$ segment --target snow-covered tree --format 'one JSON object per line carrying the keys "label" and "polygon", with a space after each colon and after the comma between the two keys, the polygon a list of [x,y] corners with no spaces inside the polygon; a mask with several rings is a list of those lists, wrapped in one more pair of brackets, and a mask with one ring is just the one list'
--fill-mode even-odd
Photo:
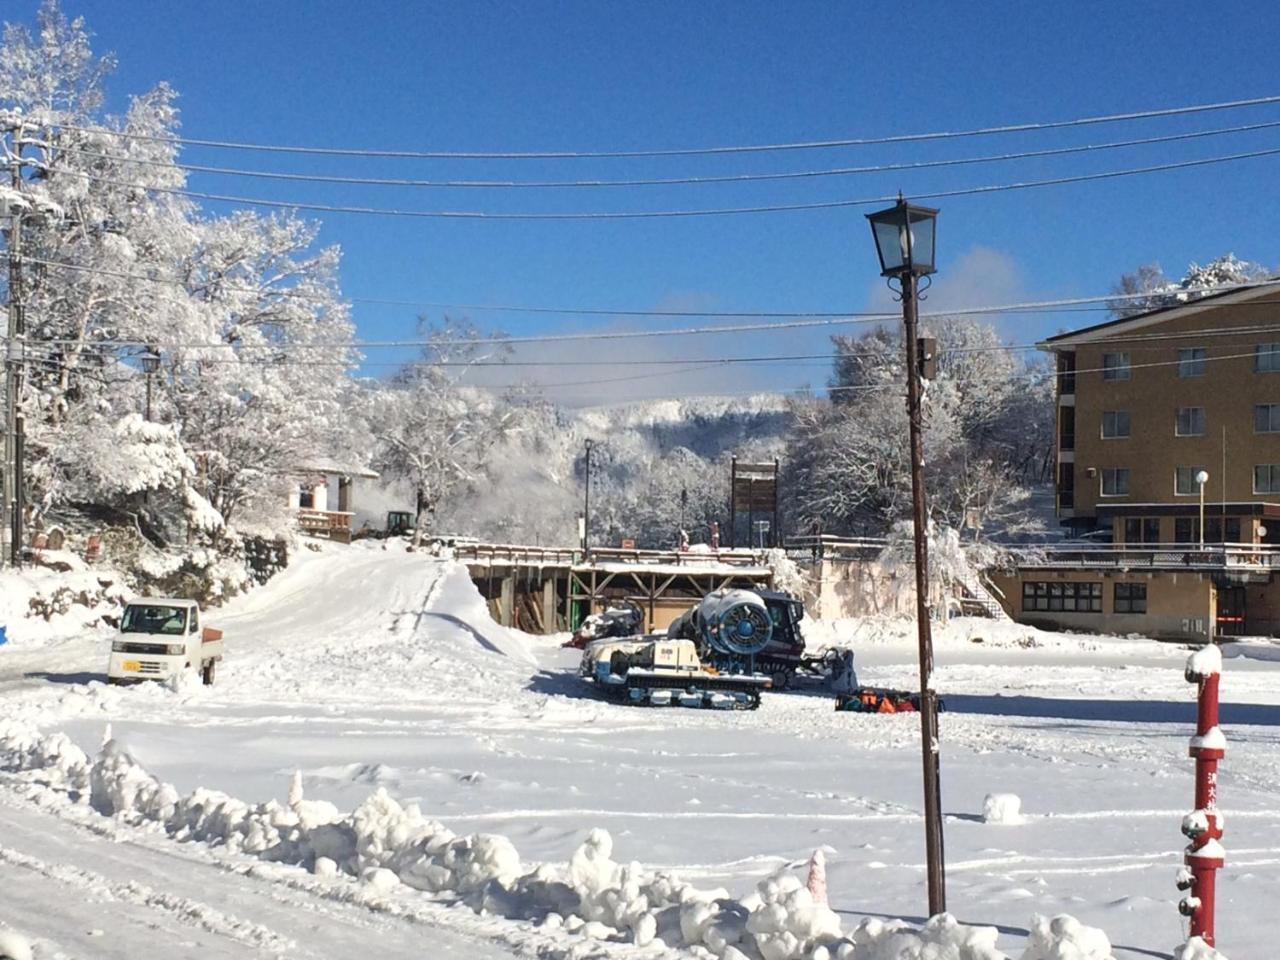
{"label": "snow-covered tree", "polygon": [[[85,23],[65,17],[54,0],[40,7],[35,31],[9,24],[0,51],[0,111],[16,131],[5,143],[10,157],[22,159],[26,267],[23,273],[31,361],[22,402],[27,432],[27,477],[37,521],[83,514],[93,526],[116,523],[137,529],[150,546],[177,556],[235,548],[227,526],[242,518],[278,530],[285,472],[316,452],[333,455],[343,398],[350,392],[352,326],[337,287],[338,250],[319,246],[318,227],[291,214],[212,216],[176,192],[187,185],[178,165],[176,94],[164,84],[132,99],[122,117],[101,114],[113,57],[95,57]],[[161,369],[154,377],[153,425],[141,422],[146,383],[137,359],[148,348],[160,353]]]}
{"label": "snow-covered tree", "polygon": [[1126,317],[1192,300],[1209,293],[1220,287],[1255,282],[1266,278],[1271,272],[1261,264],[1239,259],[1231,252],[1202,265],[1192,262],[1183,277],[1177,280],[1169,280],[1157,264],[1142,265],[1132,273],[1124,274],[1112,291],[1119,296],[1108,304],[1113,317]]}
{"label": "snow-covered tree", "polygon": [[500,348],[482,339],[471,324],[447,322],[434,328],[424,321],[422,327],[426,342],[419,360],[405,366],[388,385],[369,394],[367,415],[375,445],[375,463],[384,475],[406,481],[413,493],[419,533],[432,526],[435,514],[447,497],[482,479],[489,453],[504,439],[512,424],[512,410],[493,394],[459,385],[469,364],[500,352]]}
{"label": "snow-covered tree", "polygon": [[[1041,472],[1052,443],[1051,403],[1047,379],[1010,355],[991,326],[968,318],[941,318],[932,322],[939,349],[938,375],[926,383],[923,404],[923,445],[931,514],[958,528],[1021,524],[1026,506],[1025,483],[1044,480]],[[812,398],[796,401],[786,457],[788,498],[793,530],[878,536],[910,512],[909,436],[905,400],[904,352],[898,332],[878,328],[859,337],[837,337],[830,403]]]}

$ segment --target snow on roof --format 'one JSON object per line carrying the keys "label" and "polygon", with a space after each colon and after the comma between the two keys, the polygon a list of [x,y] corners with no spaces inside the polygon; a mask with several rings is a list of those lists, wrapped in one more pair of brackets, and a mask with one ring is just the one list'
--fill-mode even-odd
{"label": "snow on roof", "polygon": [[295,465],[294,469],[299,472],[333,474],[373,479],[378,479],[380,474],[367,468],[344,463],[330,458],[322,457],[311,457],[306,462]]}
{"label": "snow on roof", "polygon": [[1050,351],[1104,339],[1109,336],[1133,331],[1169,321],[1186,317],[1210,308],[1248,301],[1262,294],[1274,292],[1277,281],[1269,280],[1261,284],[1241,288],[1237,287],[1219,293],[1207,292],[1189,301],[1161,307],[1139,314],[1123,317],[1045,338],[1036,345],[1041,349]]}
{"label": "snow on roof", "polygon": [[186,598],[154,597],[138,597],[128,601],[129,605],[162,605],[186,607],[199,607],[198,601]]}
{"label": "snow on roof", "polygon": [[[752,578],[772,575],[771,567],[763,566],[748,566],[699,560],[689,562],[677,563],[654,563],[621,561],[591,563],[590,567],[602,572],[611,573],[655,573],[671,575],[698,574],[711,574]],[[582,569],[582,565],[575,565],[575,569]]]}

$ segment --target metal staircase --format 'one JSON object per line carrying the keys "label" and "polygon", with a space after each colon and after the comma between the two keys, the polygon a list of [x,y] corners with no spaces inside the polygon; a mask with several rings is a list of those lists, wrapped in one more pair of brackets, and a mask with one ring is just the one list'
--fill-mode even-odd
{"label": "metal staircase", "polygon": [[980,572],[967,568],[965,573],[957,579],[965,596],[961,600],[961,608],[966,613],[989,617],[998,621],[1013,622],[994,592],[997,588],[985,582]]}

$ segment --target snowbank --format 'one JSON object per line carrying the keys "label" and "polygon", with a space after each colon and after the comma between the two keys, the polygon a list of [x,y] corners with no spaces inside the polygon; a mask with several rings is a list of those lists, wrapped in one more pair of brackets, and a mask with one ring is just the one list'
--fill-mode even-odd
{"label": "snowbank", "polygon": [[429,606],[432,610],[448,610],[448,620],[469,633],[482,647],[521,662],[532,665],[537,662],[528,644],[528,636],[519,631],[499,625],[493,621],[486,602],[472,580],[465,566],[459,563],[451,563],[438,582],[431,595]]}
{"label": "snowbank", "polygon": [[[458,900],[477,912],[533,922],[589,939],[700,948],[719,960],[1008,960],[996,947],[996,928],[964,926],[944,913],[917,930],[900,921],[864,920],[848,934],[828,905],[816,901],[799,877],[786,868],[760,882],[755,891],[738,901],[723,889],[702,890],[672,874],[614,861],[613,838],[603,829],[593,829],[565,863],[525,863],[508,837],[492,834],[457,835],[412,804],[404,806],[381,787],[350,813],[304,797],[301,778],[294,775],[284,804],[274,800],[254,805],[203,786],[184,796],[145,770],[118,741],[108,740],[93,760],[61,734],[40,734],[32,727],[0,723],[0,769],[31,772],[42,788],[128,824],[165,831],[174,840],[217,845],[234,852],[307,868],[317,877],[345,877],[377,893],[404,886]],[[1110,945],[1102,933],[1065,916],[1047,920],[1037,916],[1024,960],[1110,960]],[[1193,953],[1186,960],[1217,960]]]}
{"label": "snowbank", "polygon": [[1083,925],[1070,915],[1060,915],[1050,919],[1039,915],[1033,917],[1027,946],[1020,960],[1114,960],[1109,940],[1101,930]]}
{"label": "snowbank", "polygon": [[46,556],[74,569],[59,571],[45,567],[28,567],[0,571],[0,626],[5,626],[8,643],[20,646],[36,645],[79,635],[87,629],[104,628],[103,615],[117,615],[127,596],[122,576],[110,569],[85,570],[83,562],[69,554],[50,553]]}

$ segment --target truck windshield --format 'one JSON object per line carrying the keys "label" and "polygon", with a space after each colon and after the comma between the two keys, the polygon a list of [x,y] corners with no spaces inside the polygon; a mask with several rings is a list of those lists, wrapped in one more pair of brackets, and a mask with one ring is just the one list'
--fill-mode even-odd
{"label": "truck windshield", "polygon": [[134,633],[179,635],[185,632],[187,611],[183,608],[163,605],[131,605],[126,607],[121,626],[121,633]]}

